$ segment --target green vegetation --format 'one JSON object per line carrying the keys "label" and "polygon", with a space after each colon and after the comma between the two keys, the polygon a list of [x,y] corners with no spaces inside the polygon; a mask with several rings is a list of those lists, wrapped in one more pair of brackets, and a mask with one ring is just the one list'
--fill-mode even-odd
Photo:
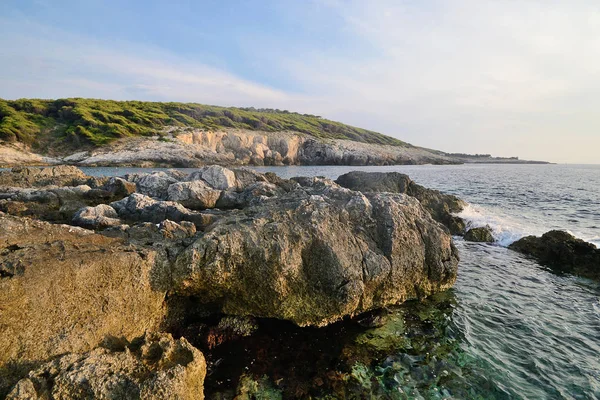
{"label": "green vegetation", "polygon": [[337,139],[346,139],[360,142],[401,146],[409,146],[402,141],[374,132],[323,119],[317,116],[290,112],[286,110],[243,108],[229,108],[188,103],[167,103],[132,101],[117,101],[75,98],[52,100],[24,99],[12,101],[0,100],[0,141],[11,142],[21,142],[34,147],[60,143],[78,146],[86,144],[100,146],[122,137],[139,136],[165,136],[165,127],[194,128],[208,130],[235,128],[273,132],[278,131],[294,131],[320,138]]}

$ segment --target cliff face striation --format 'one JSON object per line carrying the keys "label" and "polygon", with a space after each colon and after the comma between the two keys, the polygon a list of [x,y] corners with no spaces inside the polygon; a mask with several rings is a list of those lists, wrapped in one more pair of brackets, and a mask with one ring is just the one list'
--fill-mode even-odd
{"label": "cliff face striation", "polygon": [[165,137],[152,137],[122,138],[105,145],[89,148],[83,151],[79,149],[61,155],[45,156],[33,152],[25,146],[17,146],[10,144],[0,145],[0,155],[5,154],[0,160],[0,166],[25,165],[65,164],[84,166],[188,167],[197,167],[210,164],[231,165],[358,165],[435,164],[453,164],[460,163],[449,157],[433,153],[421,148],[367,143],[338,139],[322,139],[296,132],[268,132],[243,129],[226,129],[214,131],[172,129]]}

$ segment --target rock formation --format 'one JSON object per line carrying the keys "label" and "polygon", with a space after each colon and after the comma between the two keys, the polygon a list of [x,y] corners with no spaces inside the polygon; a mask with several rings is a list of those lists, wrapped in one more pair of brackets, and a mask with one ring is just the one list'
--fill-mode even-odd
{"label": "rock formation", "polygon": [[495,241],[493,236],[492,229],[488,226],[484,227],[478,227],[469,229],[465,234],[464,237],[465,241],[478,242],[491,243]]}
{"label": "rock formation", "polygon": [[[36,365],[52,357],[67,353],[88,351],[94,348],[108,336],[123,337],[129,340],[157,327],[163,315],[163,301],[166,292],[164,278],[160,273],[163,260],[155,250],[132,247],[116,239],[110,238],[79,228],[15,217],[0,213],[0,381],[4,384],[19,376],[19,372],[31,365]],[[6,388],[0,387],[0,395]]]}
{"label": "rock formation", "polygon": [[339,187],[331,181],[315,178],[302,180],[297,188],[282,195],[264,199],[241,210],[224,215],[193,244],[178,257],[173,270],[174,290],[181,295],[197,296],[208,302],[220,303],[223,313],[287,319],[299,325],[324,325],[340,318],[446,289],[453,284],[456,276],[458,257],[450,236],[441,229],[415,199],[402,194],[376,193],[366,195]]}
{"label": "rock formation", "polygon": [[[281,179],[272,174],[210,166],[188,175],[177,171],[148,174],[132,174],[122,178],[89,178],[76,169],[59,167],[43,170],[19,170],[3,173],[0,206],[11,215],[0,212],[0,397],[10,392],[11,399],[83,397],[126,398],[200,398],[205,370],[202,355],[185,341],[151,333],[163,330],[189,332],[186,323],[199,315],[226,314],[215,327],[203,330],[209,348],[228,338],[244,336],[256,330],[255,317],[279,318],[301,325],[322,325],[371,310],[448,289],[456,279],[458,255],[448,232],[431,218],[440,207],[447,212],[453,207],[407,180],[411,193],[419,193],[422,202],[404,193],[354,191],[322,178]],[[21,216],[25,215],[94,229],[49,223]],[[42,183],[27,177],[40,176]]]}
{"label": "rock formation", "polygon": [[447,195],[435,190],[425,188],[413,182],[407,175],[395,172],[386,173],[378,172],[370,172],[354,171],[340,176],[336,181],[341,186],[366,193],[371,192],[380,192],[403,193],[418,199],[426,210],[429,211],[434,219],[448,227],[451,233],[457,235],[463,235],[465,228],[465,224],[462,219],[454,215],[464,209],[466,203],[457,197],[452,195]]}
{"label": "rock formation", "polygon": [[558,272],[569,273],[597,280],[600,280],[600,250],[595,245],[576,238],[567,232],[556,230],[545,233],[541,237],[531,236],[525,237],[511,244],[508,248],[533,257],[540,263],[549,267]]}
{"label": "rock formation", "polygon": [[160,400],[200,400],[204,398],[203,383],[206,373],[206,364],[202,353],[193,347],[183,338],[175,340],[168,334],[149,334],[125,345],[116,340],[106,345],[112,345],[113,349],[99,348],[84,354],[68,354],[49,362],[30,372],[28,377],[19,381],[7,397],[7,400],[85,399]]}

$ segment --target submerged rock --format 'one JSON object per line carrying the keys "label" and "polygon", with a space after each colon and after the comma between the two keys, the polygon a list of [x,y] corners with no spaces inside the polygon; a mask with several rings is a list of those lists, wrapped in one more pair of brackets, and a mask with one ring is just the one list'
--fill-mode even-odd
{"label": "submerged rock", "polygon": [[221,304],[222,311],[228,314],[287,319],[299,325],[325,325],[346,316],[433,293],[451,287],[456,277],[458,256],[450,238],[414,198],[400,194],[372,193],[366,195],[343,188],[328,180],[315,178],[302,182],[304,186],[272,198],[266,197],[242,210],[231,211],[210,227],[207,232],[177,258],[173,271],[174,291],[181,295],[193,295],[206,301]]}
{"label": "submerged rock", "polygon": [[84,354],[68,354],[54,360],[29,373],[28,377],[18,382],[8,396],[8,400],[87,399],[112,399],[135,400],[139,399],[158,400],[195,400],[204,398],[203,384],[206,373],[206,364],[203,355],[183,338],[175,340],[168,334],[147,334],[145,337],[135,340],[124,348],[112,350],[100,348]]}
{"label": "submerged rock", "polygon": [[382,172],[373,172],[354,171],[339,176],[335,183],[347,188],[364,192],[380,192],[403,193],[418,199],[426,210],[430,212],[433,218],[447,227],[452,234],[461,235],[464,233],[465,225],[461,219],[453,214],[462,211],[467,204],[457,197],[452,195],[447,195],[435,190],[425,188],[413,182],[407,175],[395,172],[384,173]]}
{"label": "submerged rock", "polygon": [[581,276],[597,280],[600,280],[600,250],[594,245],[577,238],[567,232],[556,230],[545,233],[541,237],[531,236],[525,237],[511,244],[508,248],[536,258],[540,263],[560,272],[570,273]]}
{"label": "submerged rock", "polygon": [[467,241],[476,242],[493,243],[495,240],[492,233],[492,229],[488,226],[484,227],[478,227],[469,229],[464,235],[464,239]]}
{"label": "submerged rock", "polygon": [[130,340],[156,328],[163,315],[163,301],[168,281],[162,258],[153,250],[132,247],[118,240],[99,235],[85,229],[15,217],[0,213],[0,364],[0,396],[28,370],[53,357],[67,353],[91,351],[107,336],[121,337]]}

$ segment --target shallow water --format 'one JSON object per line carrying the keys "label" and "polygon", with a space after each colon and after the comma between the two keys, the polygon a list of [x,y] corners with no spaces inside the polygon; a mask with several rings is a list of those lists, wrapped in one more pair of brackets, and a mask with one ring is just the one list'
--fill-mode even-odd
{"label": "shallow water", "polygon": [[[600,399],[600,284],[582,278],[552,273],[530,260],[499,245],[466,243],[457,237],[456,242],[461,254],[458,279],[454,288],[420,303],[413,302],[391,310],[385,326],[367,329],[351,323],[342,323],[323,329],[300,329],[284,323],[261,321],[262,329],[252,337],[224,345],[208,356],[212,366],[206,385],[209,397],[220,398],[241,378],[248,393],[258,393],[270,397],[323,397],[423,399],[462,398],[503,399]],[[490,224],[503,246],[527,234],[540,234],[550,229],[565,229],[586,240],[600,243],[600,166],[530,165],[465,165],[458,166],[331,167],[263,167],[256,170],[277,172],[282,177],[318,175],[334,178],[350,170],[397,171],[409,174],[417,183],[460,196],[472,205],[462,214],[475,225]],[[106,174],[101,168],[87,173]],[[130,171],[109,169],[111,174]]]}

